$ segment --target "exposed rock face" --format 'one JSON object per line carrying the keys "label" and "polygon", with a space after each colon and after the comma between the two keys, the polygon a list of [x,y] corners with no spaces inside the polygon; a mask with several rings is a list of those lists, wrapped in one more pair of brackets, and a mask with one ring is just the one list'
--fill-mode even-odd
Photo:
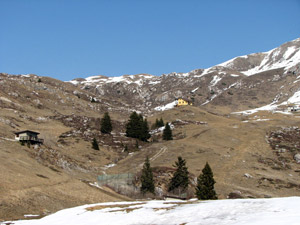
{"label": "exposed rock face", "polygon": [[155,107],[165,105],[172,102],[179,97],[189,98],[194,101],[194,105],[198,106],[208,104],[226,106],[234,110],[245,110],[260,107],[274,102],[279,103],[286,101],[297,91],[300,90],[298,82],[300,71],[300,37],[268,52],[252,54],[238,57],[207,69],[197,69],[187,73],[176,73],[164,74],[160,76],[155,76],[147,74],[129,75],[118,77],[95,76],[84,79],[81,78],[69,81],[80,88],[91,92],[99,97],[108,96],[112,98],[120,99],[123,103],[133,106],[138,110],[146,112],[151,112]]}
{"label": "exposed rock face", "polygon": [[299,162],[300,164],[300,154],[299,153],[295,155],[294,158],[298,164]]}

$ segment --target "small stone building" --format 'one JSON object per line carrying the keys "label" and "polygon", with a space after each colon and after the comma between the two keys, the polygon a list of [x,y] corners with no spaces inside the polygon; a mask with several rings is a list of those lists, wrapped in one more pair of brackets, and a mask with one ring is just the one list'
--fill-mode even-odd
{"label": "small stone building", "polygon": [[24,131],[15,132],[15,140],[17,140],[21,142],[29,142],[31,144],[43,144],[43,139],[38,138],[38,134],[40,134],[40,133],[28,130],[24,130]]}
{"label": "small stone building", "polygon": [[176,106],[190,105],[194,105],[191,103],[193,102],[189,100],[184,98],[179,98],[177,99],[176,100]]}

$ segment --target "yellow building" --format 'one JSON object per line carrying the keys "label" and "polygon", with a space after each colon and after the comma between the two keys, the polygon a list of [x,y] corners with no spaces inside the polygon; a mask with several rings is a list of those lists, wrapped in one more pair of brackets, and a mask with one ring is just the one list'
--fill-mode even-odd
{"label": "yellow building", "polygon": [[176,99],[177,103],[176,101],[176,106],[193,105],[192,104],[192,102],[186,99],[180,98]]}

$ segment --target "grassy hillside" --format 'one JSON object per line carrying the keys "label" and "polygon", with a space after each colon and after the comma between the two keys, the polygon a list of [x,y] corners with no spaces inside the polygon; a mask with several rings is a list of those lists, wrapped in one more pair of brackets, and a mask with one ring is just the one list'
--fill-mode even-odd
{"label": "grassy hillside", "polygon": [[[109,190],[102,190],[92,186],[98,174],[135,173],[140,172],[146,156],[150,157],[152,167],[171,168],[179,155],[186,159],[189,170],[194,176],[198,176],[207,161],[211,165],[216,181],[216,190],[220,198],[226,198],[231,192],[241,197],[271,197],[300,195],[299,166],[293,158],[299,149],[297,132],[291,140],[295,148],[283,147],[279,144],[269,145],[273,139],[269,135],[271,131],[286,132],[282,128],[299,126],[299,118],[296,114],[292,115],[276,114],[261,112],[248,116],[228,114],[228,108],[214,107],[202,107],[186,106],[146,116],[151,126],[157,118],[173,124],[173,141],[162,141],[161,133],[156,133],[148,143],[138,142],[140,148],[136,149],[136,140],[124,136],[126,122],[134,107],[127,106],[117,99],[100,99],[86,90],[82,90],[70,84],[49,78],[42,78],[40,83],[37,76],[23,77],[1,75],[0,104],[0,197],[0,220],[22,218],[24,214],[36,214],[43,215],[64,208],[88,203],[123,200],[128,199]],[[34,130],[41,133],[39,137],[45,139],[44,145],[37,147],[22,146],[14,140],[14,132],[26,129]],[[100,134],[100,119],[107,110],[111,115],[114,131],[110,134]],[[100,151],[93,150],[91,143],[94,137],[99,141]],[[165,178],[155,177],[162,186],[167,184],[169,173]],[[126,144],[130,152],[123,152]],[[96,98],[96,102],[91,103],[91,98]]]}

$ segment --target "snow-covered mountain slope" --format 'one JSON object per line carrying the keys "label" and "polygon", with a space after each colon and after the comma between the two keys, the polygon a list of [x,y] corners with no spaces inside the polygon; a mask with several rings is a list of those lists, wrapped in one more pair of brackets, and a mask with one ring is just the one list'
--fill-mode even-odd
{"label": "snow-covered mountain slope", "polygon": [[67,224],[78,225],[96,225],[100,224],[107,225],[151,224],[181,224],[222,225],[241,225],[264,225],[268,224],[279,225],[294,225],[299,224],[300,197],[290,197],[288,198],[260,199],[219,200],[209,201],[198,201],[194,200],[188,201],[169,200],[165,201],[153,201],[129,202],[107,203],[88,205],[62,210],[54,214],[38,220],[30,220],[12,221],[16,225],[63,225]]}
{"label": "snow-covered mountain slope", "polygon": [[269,70],[281,68],[284,68],[285,72],[291,71],[294,72],[300,72],[299,64],[300,66],[300,38],[295,40],[284,44],[277,48],[271,50],[267,52],[261,53],[252,54],[244,56],[240,56],[220,64],[217,66],[222,66],[228,68],[239,71],[246,75],[251,75],[255,74]]}
{"label": "snow-covered mountain slope", "polygon": [[147,74],[127,75],[116,77],[94,76],[83,79],[79,78],[69,82],[83,89],[88,90],[100,97],[108,97],[112,99],[117,98],[130,108],[134,107],[137,110],[145,112],[151,112],[157,109],[168,109],[171,107],[163,107],[174,102],[175,98],[184,97],[194,101],[194,106],[208,105],[221,105],[226,107],[233,111],[257,108],[270,104],[276,99],[280,103],[285,101],[296,93],[295,92],[300,90],[297,83],[300,78],[300,38],[293,41],[288,42],[276,48],[264,53],[258,53],[237,57],[221,64],[205,69],[198,69],[185,73],[173,73],[156,76]]}
{"label": "snow-covered mountain slope", "polygon": [[137,75],[125,75],[118,77],[113,77],[97,76],[92,76],[85,79],[77,79],[70,81],[71,83],[76,84],[80,83],[88,85],[90,84],[90,85],[94,83],[100,84],[109,83],[114,83],[123,82],[129,84],[130,84],[134,83],[138,85],[142,85],[145,80],[150,79],[154,79],[155,77],[154,75],[144,74],[139,74]]}

